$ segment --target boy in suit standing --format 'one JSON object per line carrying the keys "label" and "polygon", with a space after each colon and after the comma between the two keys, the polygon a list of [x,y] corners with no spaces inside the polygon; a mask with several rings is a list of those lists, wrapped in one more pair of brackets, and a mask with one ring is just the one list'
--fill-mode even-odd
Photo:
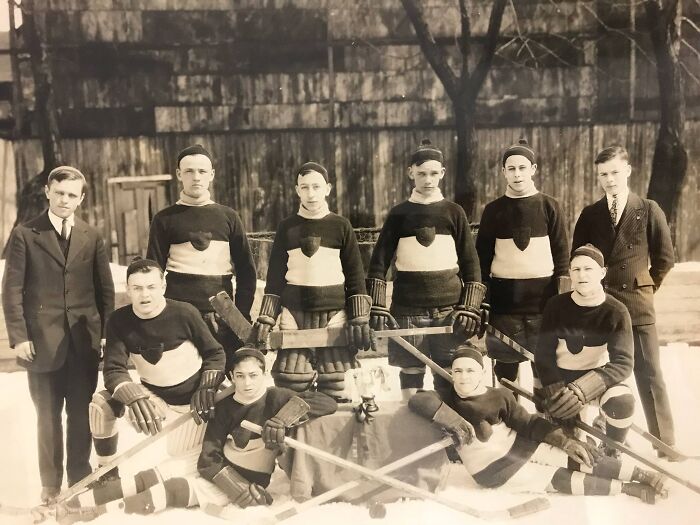
{"label": "boy in suit standing", "polygon": [[36,218],[16,228],[10,237],[2,286],[2,301],[10,344],[16,353],[18,363],[27,369],[29,390],[37,412],[39,465],[42,487],[41,500],[47,504],[60,493],[63,475],[63,442],[62,411],[65,402],[67,418],[67,469],[68,485],[73,485],[90,473],[91,436],[89,427],[88,406],[96,388],[104,322],[114,308],[114,287],[104,242],[95,229],[73,215],[85,197],[86,181],[81,171],[69,166],[60,166],[50,172],[45,190],[50,208]]}
{"label": "boy in suit standing", "polygon": [[[572,251],[589,242],[601,250],[609,267],[604,283],[607,292],[626,306],[632,319],[634,346],[634,373],[649,432],[670,445],[674,445],[674,428],[671,409],[661,369],[653,297],[666,275],[674,265],[674,252],[670,232],[664,213],[655,201],[641,198],[628,190],[628,182],[631,170],[626,149],[620,146],[611,146],[600,151],[595,160],[599,182],[606,195],[595,203],[584,208],[575,226]],[[658,451],[659,457],[669,459],[662,452]]]}

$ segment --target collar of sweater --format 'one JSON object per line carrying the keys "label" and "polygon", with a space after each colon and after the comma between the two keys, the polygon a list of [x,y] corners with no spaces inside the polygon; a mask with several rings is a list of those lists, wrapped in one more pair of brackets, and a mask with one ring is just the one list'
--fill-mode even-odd
{"label": "collar of sweater", "polygon": [[324,202],[322,206],[316,212],[312,212],[307,209],[301,203],[299,207],[298,214],[302,217],[308,219],[320,219],[324,217],[330,213],[330,211],[327,202]]}
{"label": "collar of sweater", "polygon": [[413,203],[424,204],[429,204],[441,201],[445,198],[441,192],[440,188],[436,188],[436,190],[431,197],[426,197],[422,195],[414,188],[408,200]]}
{"label": "collar of sweater", "polygon": [[215,202],[211,198],[210,193],[207,189],[199,198],[194,198],[186,194],[182,190],[180,193],[180,198],[177,202],[177,204],[191,206],[203,206],[208,204],[212,204]]}
{"label": "collar of sweater", "polygon": [[512,190],[510,186],[507,186],[505,193],[505,196],[512,198],[523,198],[532,196],[540,192],[537,190],[533,181],[531,183],[524,191],[520,193],[516,193]]}
{"label": "collar of sweater", "polygon": [[601,285],[600,290],[596,294],[589,296],[583,296],[576,291],[575,290],[571,293],[571,297],[575,304],[579,306],[588,307],[593,307],[601,305],[605,300],[605,292]]}

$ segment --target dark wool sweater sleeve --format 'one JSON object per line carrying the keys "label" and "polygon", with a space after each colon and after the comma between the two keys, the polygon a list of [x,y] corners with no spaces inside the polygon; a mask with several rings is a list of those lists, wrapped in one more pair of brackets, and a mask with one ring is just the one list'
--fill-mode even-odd
{"label": "dark wool sweater sleeve", "polygon": [[614,317],[616,322],[607,344],[609,358],[609,362],[595,371],[601,375],[607,387],[617,384],[631,376],[633,370],[634,346],[631,317],[625,306],[618,302],[614,311],[611,317]]}
{"label": "dark wool sweater sleeve", "polygon": [[124,342],[119,335],[119,331],[116,326],[116,319],[120,311],[116,311],[108,320],[106,327],[106,342],[103,365],[103,377],[105,388],[112,394],[117,386],[124,382],[131,382],[133,381],[129,373],[128,368],[129,352]]}
{"label": "dark wool sweater sleeve", "polygon": [[481,273],[481,278],[484,283],[489,283],[491,267],[495,252],[496,238],[494,227],[494,206],[490,202],[484,209],[479,226],[479,229],[477,234],[475,247],[479,258]]}
{"label": "dark wool sweater sleeve", "polygon": [[288,253],[286,249],[286,221],[284,221],[278,226],[271,250],[268,263],[268,269],[266,279],[265,294],[269,294],[281,296],[286,284],[286,275],[288,268]]}
{"label": "dark wool sweater sleeve", "polygon": [[504,403],[504,407],[502,415],[502,419],[507,426],[515,431],[520,435],[535,442],[542,442],[544,437],[555,428],[551,423],[540,417],[530,413],[521,405],[517,401],[512,393],[508,389],[498,388],[498,392],[502,392]]}
{"label": "dark wool sweater sleeve", "polygon": [[455,215],[456,237],[455,241],[458,255],[458,263],[460,270],[460,276],[463,282],[481,282],[482,275],[479,263],[479,260],[469,222],[463,209],[456,205]]}
{"label": "dark wool sweater sleeve", "polygon": [[535,365],[542,385],[546,386],[563,380],[559,371],[557,363],[556,351],[558,344],[557,332],[559,307],[557,298],[558,296],[554,296],[547,303],[543,312],[542,322],[539,335],[537,347],[535,354]]}
{"label": "dark wool sweater sleeve", "polygon": [[191,305],[183,303],[188,315],[186,321],[189,325],[190,339],[194,344],[198,350],[202,358],[202,370],[213,370],[224,371],[226,358],[223,348],[213,336],[203,320],[197,309]]}
{"label": "dark wool sweater sleeve", "polygon": [[372,253],[367,277],[386,280],[387,272],[395,255],[399,239],[398,227],[402,218],[396,214],[395,209],[392,209],[383,226]]}
{"label": "dark wool sweater sleeve", "polygon": [[345,279],[345,286],[346,298],[357,294],[366,295],[366,290],[363,266],[358,243],[355,233],[349,221],[344,220],[344,240],[343,247],[340,254],[341,262]]}
{"label": "dark wool sweater sleeve", "polygon": [[569,250],[567,229],[561,208],[558,202],[552,198],[548,198],[546,202],[547,203],[548,223],[548,234],[554,265],[553,277],[568,276],[569,266]]}
{"label": "dark wool sweater sleeve", "polygon": [[236,282],[235,303],[240,312],[250,321],[250,312],[253,303],[257,280],[256,269],[252,252],[250,248],[245,229],[241,220],[237,213],[233,212],[232,223],[232,230],[229,242],[231,259],[233,263],[234,270],[236,277]]}
{"label": "dark wool sweater sleeve", "polygon": [[228,463],[224,455],[223,449],[226,442],[229,431],[233,425],[234,403],[231,397],[219,401],[216,410],[216,416],[208,422],[203,440],[201,452],[198,461],[197,467],[200,474],[204,479],[211,481]]}
{"label": "dark wool sweater sleeve", "polygon": [[147,258],[151,259],[157,262],[164,271],[166,267],[169,251],[169,246],[165,232],[161,214],[159,213],[154,216],[149,229],[149,238],[147,252]]}

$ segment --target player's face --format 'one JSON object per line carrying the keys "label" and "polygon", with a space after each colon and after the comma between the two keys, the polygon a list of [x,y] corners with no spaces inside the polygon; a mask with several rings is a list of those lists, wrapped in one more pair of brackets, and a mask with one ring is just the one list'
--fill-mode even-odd
{"label": "player's face", "polygon": [[631,167],[628,161],[615,157],[605,162],[597,165],[596,166],[599,184],[608,195],[616,195],[621,191],[625,191],[628,187],[628,182],[631,172]]}
{"label": "player's face", "polygon": [[157,269],[153,268],[148,273],[136,272],[129,276],[126,289],[127,295],[131,301],[133,310],[138,317],[146,319],[154,317],[160,313],[165,303],[164,295],[166,286],[165,281],[161,274]]}
{"label": "player's face", "polygon": [[265,388],[264,382],[265,378],[264,374],[259,362],[254,358],[249,359],[245,359],[235,366],[233,373],[233,382],[235,386],[235,390],[236,398],[243,402],[249,401],[253,401],[259,398]]}
{"label": "player's face", "polygon": [[52,213],[61,218],[67,218],[71,216],[82,202],[84,198],[84,189],[82,180],[71,180],[65,179],[61,181],[52,181],[49,186],[45,186],[45,193],[49,203],[49,208]]}
{"label": "player's face", "polygon": [[193,198],[198,198],[204,195],[209,188],[210,184],[214,177],[215,171],[212,166],[211,160],[205,155],[198,154],[183,156],[176,172],[177,177],[181,182],[183,186],[183,192],[187,195]]}
{"label": "player's face", "polygon": [[508,186],[515,194],[524,193],[530,189],[532,185],[532,178],[536,172],[537,166],[524,156],[520,155],[511,155],[506,160],[505,165],[502,170],[506,178]]}
{"label": "player's face", "polygon": [[484,368],[475,360],[468,357],[462,357],[455,360],[452,365],[452,374],[454,389],[460,397],[467,397],[473,393],[482,385]]}
{"label": "player's face", "polygon": [[430,197],[437,193],[439,187],[439,183],[445,175],[445,169],[440,161],[434,160],[429,160],[419,165],[414,164],[408,167],[408,176],[414,183],[415,188],[418,193],[425,197]]}
{"label": "player's face", "polygon": [[596,261],[589,257],[584,255],[580,255],[571,260],[570,267],[570,275],[572,282],[573,289],[582,296],[590,296],[598,293],[602,290],[602,286],[601,282],[605,276],[606,272],[605,268],[600,266]]}
{"label": "player's face", "polygon": [[296,191],[301,201],[302,206],[310,212],[315,212],[320,210],[325,205],[326,199],[330,193],[331,189],[331,184],[326,182],[322,174],[315,171],[311,171],[303,175],[299,175],[297,179]]}

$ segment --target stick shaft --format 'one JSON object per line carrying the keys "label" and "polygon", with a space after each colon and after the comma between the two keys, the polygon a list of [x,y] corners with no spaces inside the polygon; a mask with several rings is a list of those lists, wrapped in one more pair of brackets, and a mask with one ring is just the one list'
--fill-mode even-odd
{"label": "stick shaft", "polygon": [[495,337],[501,341],[521,355],[525,357],[530,361],[534,361],[534,354],[530,351],[521,345],[504,333],[491,325],[487,325],[486,332]]}
{"label": "stick shaft", "polygon": [[393,342],[394,341],[428,367],[433,371],[452,384],[453,382],[452,375],[420,351],[414,346],[401,337],[392,337]]}
{"label": "stick shaft", "polygon": [[[582,430],[597,438],[606,444],[635,459],[641,463],[672,479],[682,485],[700,494],[700,487],[687,480],[681,478],[657,463],[644,457],[628,447],[610,438],[603,432],[577,419],[575,425]],[[512,391],[533,402],[535,397],[529,392],[523,389],[517,385],[506,379],[501,379],[501,383]]]}
{"label": "stick shaft", "polygon": [[[163,428],[159,433],[146,437],[130,448],[100,467],[96,470],[63,492],[57,497],[56,502],[60,503],[70,498],[84,489],[91,483],[109,471],[169,434],[186,422],[192,418],[190,411],[179,416],[171,423]],[[233,394],[235,386],[231,385],[216,394],[215,401],[217,402],[224,398]]]}

